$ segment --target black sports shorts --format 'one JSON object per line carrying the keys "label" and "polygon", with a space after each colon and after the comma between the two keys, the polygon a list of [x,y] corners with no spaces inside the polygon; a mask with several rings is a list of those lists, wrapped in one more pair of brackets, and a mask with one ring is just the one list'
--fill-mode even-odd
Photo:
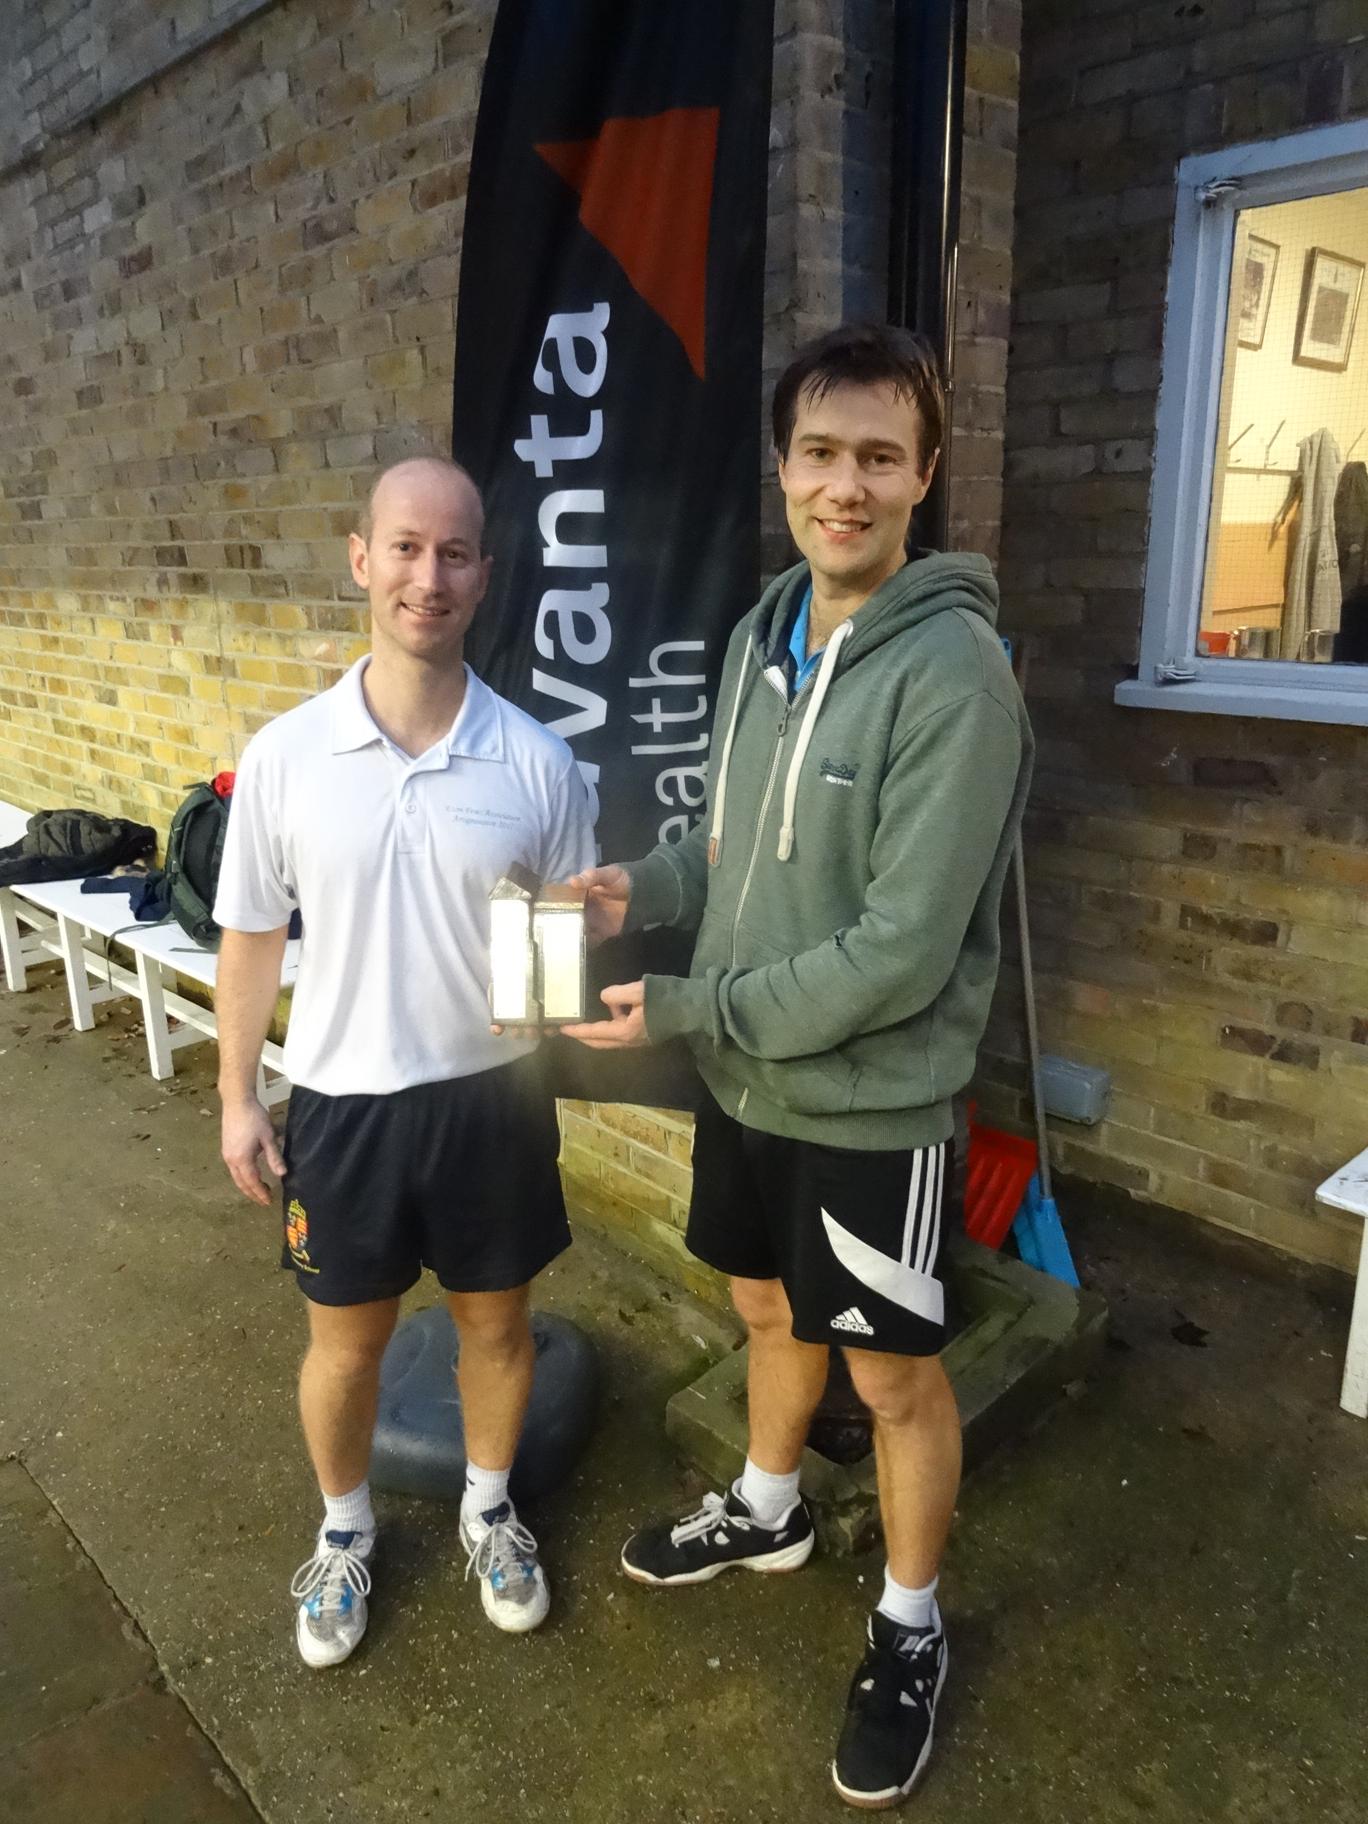
{"label": "black sports shorts", "polygon": [[923,1357],[939,1353],[945,1338],[943,1287],[939,1277],[944,1195],[950,1172],[953,1141],[893,1152],[837,1148],[767,1134],[738,1124],[707,1094],[696,1120],[693,1157],[693,1189],[686,1239],[692,1254],[730,1277],[782,1280],[793,1314],[793,1335],[799,1340]]}
{"label": "black sports shorts", "polygon": [[554,1104],[534,1055],[470,1076],[414,1086],[386,1095],[327,1096],[297,1085],[291,1093],[283,1146],[285,1159],[283,1268],[294,1270],[300,1287],[316,1303],[344,1306],[397,1296],[416,1283],[423,1268],[430,1268],[446,1290],[461,1292],[508,1290],[525,1284],[571,1242],[557,1165],[559,1141]]}

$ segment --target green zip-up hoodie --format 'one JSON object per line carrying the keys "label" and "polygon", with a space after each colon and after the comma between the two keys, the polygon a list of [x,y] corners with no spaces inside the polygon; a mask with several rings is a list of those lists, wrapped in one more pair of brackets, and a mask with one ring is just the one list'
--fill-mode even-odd
{"label": "green zip-up hoodie", "polygon": [[804,563],[777,578],[729,642],[718,699],[728,733],[719,759],[714,741],[707,818],[679,844],[663,844],[632,867],[628,929],[664,924],[699,929],[690,978],[646,976],[645,1021],[652,1042],[685,1035],[707,1085],[726,1112],[763,1131],[840,1147],[890,1149],[935,1144],[952,1133],[951,1096],[970,1080],[998,972],[1000,895],[1028,789],[1032,742],[1025,709],[994,626],[998,592],[987,560],[975,554],[927,554],[904,566],[835,631],[818,671],[789,703],[782,658],[809,572]]}

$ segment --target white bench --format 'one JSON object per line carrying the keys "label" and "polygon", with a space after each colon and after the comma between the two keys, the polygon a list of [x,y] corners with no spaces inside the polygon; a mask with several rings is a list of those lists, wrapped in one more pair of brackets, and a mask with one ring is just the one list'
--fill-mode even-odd
{"label": "white bench", "polygon": [[[59,880],[0,888],[0,951],[11,990],[23,991],[31,964],[57,957],[64,964],[73,1027],[80,1032],[94,1027],[94,1006],[111,998],[132,997],[140,1002],[152,1076],[160,1080],[174,1075],[174,1052],[182,1046],[217,1037],[215,1014],[175,991],[178,975],[214,990],[218,954],[197,944],[175,924],[145,925],[134,920],[129,893],[83,894],[80,880]],[[266,1104],[278,1102],[289,1093],[280,1046],[267,1042],[258,1073],[258,1093]],[[0,800],[0,847],[24,835],[29,815]],[[292,939],[285,948],[281,987],[291,987],[297,974],[300,942]],[[110,958],[97,940],[114,938],[134,955],[134,970]]]}
{"label": "white bench", "polygon": [[1367,1148],[1318,1187],[1315,1197],[1326,1205],[1358,1216],[1365,1224],[1361,1246],[1340,1403],[1344,1410],[1362,1418],[1368,1418],[1368,1152]]}
{"label": "white bench", "polygon": [[[47,960],[50,955],[61,953],[51,948],[56,939],[56,921],[52,916],[29,905],[12,890],[0,888],[0,956],[3,960],[8,984],[12,990],[23,990],[26,985],[26,971],[29,964]],[[25,835],[30,814],[0,799],[0,847],[8,847]]]}

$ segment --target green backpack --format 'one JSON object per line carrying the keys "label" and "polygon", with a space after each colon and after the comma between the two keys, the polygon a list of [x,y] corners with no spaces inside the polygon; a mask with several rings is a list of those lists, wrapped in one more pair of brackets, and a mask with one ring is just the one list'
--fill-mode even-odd
{"label": "green backpack", "polygon": [[220,795],[209,782],[194,784],[174,815],[168,838],[165,865],[165,880],[171,915],[193,941],[208,948],[218,947],[221,931],[212,914],[232,795]]}

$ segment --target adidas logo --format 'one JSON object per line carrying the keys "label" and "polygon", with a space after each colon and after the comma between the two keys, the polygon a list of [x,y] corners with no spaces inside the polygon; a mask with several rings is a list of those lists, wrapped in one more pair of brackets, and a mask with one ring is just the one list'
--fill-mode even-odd
{"label": "adidas logo", "polygon": [[867,1322],[857,1307],[852,1306],[831,1321],[831,1328],[870,1336],[874,1335],[874,1329]]}

